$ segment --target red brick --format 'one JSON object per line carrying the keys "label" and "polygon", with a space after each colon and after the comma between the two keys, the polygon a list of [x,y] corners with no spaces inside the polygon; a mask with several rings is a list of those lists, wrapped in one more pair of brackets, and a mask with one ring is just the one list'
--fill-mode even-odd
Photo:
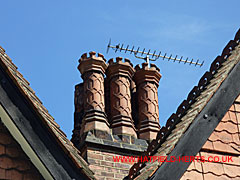
{"label": "red brick", "polygon": [[95,170],[94,173],[95,176],[101,176],[101,172],[103,171],[100,170]]}
{"label": "red brick", "polygon": [[106,172],[101,172],[101,175],[107,177],[114,177],[114,173]]}
{"label": "red brick", "polygon": [[92,170],[104,170],[104,167],[103,166],[89,165],[89,168]]}
{"label": "red brick", "polygon": [[[115,165],[115,164],[113,161],[113,156],[118,156],[123,155],[123,153],[119,153],[115,152],[116,153],[108,152],[104,152],[100,150],[94,149],[96,150],[91,149],[89,152],[87,149],[88,155],[89,153],[88,159],[90,164],[89,167],[95,174],[95,176],[97,179],[105,177],[105,180],[106,180],[108,175],[111,176],[109,179],[113,180],[114,178],[119,180],[124,178],[128,173],[130,168],[133,165],[131,165],[127,163],[123,164],[124,163],[116,163],[119,165]],[[119,174],[116,176],[114,175]]]}
{"label": "red brick", "polygon": [[88,156],[89,158],[96,159],[103,160],[103,156],[101,155],[89,152],[88,151]]}
{"label": "red brick", "polygon": [[118,180],[120,179],[112,178],[106,178],[106,180]]}
{"label": "red brick", "polygon": [[113,167],[105,167],[105,170],[109,172],[118,173],[120,172],[120,170]]}
{"label": "red brick", "polygon": [[105,180],[105,177],[100,176],[96,176],[96,179],[99,180]]}
{"label": "red brick", "polygon": [[104,158],[105,161],[112,161],[113,163],[113,156],[111,156],[105,155]]}
{"label": "red brick", "polygon": [[123,179],[125,176],[122,174],[115,174],[115,178],[118,178]]}
{"label": "red brick", "polygon": [[120,169],[120,173],[124,174],[125,176],[125,174],[128,175],[129,171],[130,170],[124,170]]}
{"label": "red brick", "polygon": [[109,152],[102,152],[103,155],[107,155],[112,156],[117,154],[110,152]]}
{"label": "red brick", "polygon": [[97,154],[103,154],[101,150],[93,150],[91,151]]}
{"label": "red brick", "polygon": [[115,163],[115,167],[121,168],[124,169],[130,169],[131,166],[129,164],[119,163]]}
{"label": "red brick", "polygon": [[87,153],[88,152],[96,154],[96,151],[93,149],[87,149]]}
{"label": "red brick", "polygon": [[108,166],[113,167],[114,165],[115,164],[111,162],[101,161],[101,163],[100,164],[104,166]]}
{"label": "red brick", "polygon": [[98,160],[88,158],[88,163],[94,165],[100,165],[100,161]]}

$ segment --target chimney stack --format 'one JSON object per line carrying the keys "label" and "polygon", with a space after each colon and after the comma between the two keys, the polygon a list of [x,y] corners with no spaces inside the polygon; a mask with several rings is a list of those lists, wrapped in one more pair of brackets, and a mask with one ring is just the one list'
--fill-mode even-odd
{"label": "chimney stack", "polygon": [[113,134],[118,135],[125,135],[123,134],[130,135],[136,137],[137,137],[136,132],[136,131],[132,117],[131,98],[130,85],[131,87],[132,77],[135,71],[130,61],[131,60],[125,59],[125,62],[123,62],[121,57],[117,57],[115,62],[113,62],[113,58],[109,60],[109,65],[106,73],[107,75],[107,80],[110,85],[110,90],[111,122],[111,126]]}
{"label": "chimney stack", "polygon": [[149,66],[148,68],[148,63],[143,63],[141,69],[139,65],[135,66],[136,73],[135,73],[133,78],[135,82],[137,87],[138,117],[138,134],[139,138],[152,141],[151,140],[155,139],[157,134],[160,129],[159,120],[159,115],[158,94],[158,90],[159,83],[161,76],[159,68],[157,68],[155,64],[151,64],[150,68]]}
{"label": "chimney stack", "polygon": [[106,118],[105,109],[104,85],[104,75],[106,68],[107,70],[107,65],[105,62],[104,56],[102,54],[98,54],[98,58],[95,52],[90,52],[90,57],[87,57],[87,53],[83,54],[80,59],[78,68],[82,75],[83,82],[83,86],[84,112],[83,119],[81,127],[81,131],[80,133],[82,134],[91,130],[98,130],[103,131],[110,132],[109,125]]}
{"label": "chimney stack", "polygon": [[[89,163],[89,167],[96,173],[96,178],[102,178],[106,173],[106,169],[112,178],[117,177],[122,178],[127,175],[131,166],[128,161],[116,164],[113,159],[107,158],[111,156],[122,156],[122,155],[139,157],[147,150],[148,142],[155,138],[160,128],[159,121],[157,88],[161,76],[157,67],[152,64],[150,69],[145,62],[143,68],[137,67],[134,69],[129,59],[123,59],[119,57],[109,60],[107,65],[104,58],[100,53],[97,57],[95,52],[89,52],[90,56],[83,54],[80,59],[78,68],[82,75],[83,82],[75,86],[75,102],[74,125],[73,135],[71,140],[80,151],[82,157]],[[123,170],[119,174],[119,169]]]}

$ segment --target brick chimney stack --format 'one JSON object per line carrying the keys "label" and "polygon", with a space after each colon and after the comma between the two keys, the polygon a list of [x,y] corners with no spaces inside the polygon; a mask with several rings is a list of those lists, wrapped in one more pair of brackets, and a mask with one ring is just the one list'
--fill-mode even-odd
{"label": "brick chimney stack", "polygon": [[[159,129],[158,120],[157,87],[161,76],[155,67],[146,70],[139,68],[137,72],[129,60],[118,57],[116,60],[110,59],[108,65],[105,62],[104,56],[98,53],[98,57],[95,52],[89,52],[90,56],[83,54],[80,60],[78,68],[82,75],[83,82],[75,86],[75,98],[74,128],[71,141],[80,151],[81,155],[89,164],[90,169],[93,170],[97,179],[114,179],[118,180],[122,179],[127,175],[131,165],[129,162],[115,162],[113,156],[131,156],[138,157],[147,149],[148,145],[147,140],[152,139]],[[147,98],[150,98],[150,102],[147,106],[143,106],[145,102],[149,103]],[[150,94],[144,99],[146,91]],[[136,129],[139,125],[139,136]],[[143,109],[143,114],[137,111]],[[138,84],[133,81],[133,75],[135,79]],[[154,108],[145,110],[149,106]],[[153,89],[151,92],[148,88]],[[138,106],[138,100],[140,103]],[[144,112],[146,115],[144,118]],[[151,112],[153,117],[151,117]]]}
{"label": "brick chimney stack", "polygon": [[131,87],[132,77],[135,71],[132,65],[128,59],[125,59],[125,62],[122,61],[122,59],[123,58],[117,57],[115,62],[113,62],[113,58],[109,60],[109,65],[106,73],[107,75],[107,81],[109,82],[110,88],[110,104],[111,113],[110,111],[111,117],[111,127],[114,135],[121,135],[125,134],[137,137],[136,132],[136,131],[132,117],[131,98],[130,85]]}
{"label": "brick chimney stack", "polygon": [[137,87],[138,115],[138,135],[140,139],[151,140],[155,139],[157,134],[160,129],[159,120],[159,115],[158,94],[158,88],[161,75],[159,72],[160,70],[153,63],[149,68],[147,63],[143,63],[141,69],[139,65],[135,66],[136,73],[135,73],[133,78],[135,82]]}
{"label": "brick chimney stack", "polygon": [[106,68],[107,70],[107,65],[105,62],[104,56],[102,54],[98,54],[98,58],[95,52],[90,52],[90,57],[87,57],[87,53],[82,55],[79,61],[80,64],[79,64],[78,68],[82,75],[83,83],[83,95],[84,113],[81,127],[81,131],[80,133],[82,134],[91,130],[99,130],[103,131],[110,132],[109,125],[106,118],[105,109],[104,85],[104,75]]}

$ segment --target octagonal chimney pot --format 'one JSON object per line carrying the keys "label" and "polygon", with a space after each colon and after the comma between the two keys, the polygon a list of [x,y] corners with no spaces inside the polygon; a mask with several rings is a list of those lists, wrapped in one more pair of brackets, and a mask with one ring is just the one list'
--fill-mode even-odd
{"label": "octagonal chimney pot", "polygon": [[105,109],[104,85],[104,75],[106,68],[107,70],[107,65],[105,62],[104,56],[100,54],[99,53],[97,57],[95,52],[90,52],[88,58],[87,54],[83,54],[80,59],[78,68],[82,75],[83,83],[83,95],[84,113],[81,128],[81,134],[91,130],[98,130],[110,132],[109,125],[106,118]]}
{"label": "octagonal chimney pot", "polygon": [[157,68],[155,64],[151,64],[149,68],[147,63],[143,63],[141,69],[139,65],[138,64],[135,68],[136,71],[133,78],[136,84],[137,90],[138,113],[138,134],[139,138],[151,141],[151,140],[155,139],[157,134],[160,129],[159,120],[159,114],[158,93],[158,89],[159,83],[161,76],[159,68]]}
{"label": "octagonal chimney pot", "polygon": [[107,75],[107,79],[110,85],[110,115],[111,113],[110,121],[113,134],[118,135],[124,135],[124,134],[132,136],[137,137],[136,130],[133,121],[132,117],[131,98],[130,86],[131,86],[132,77],[135,71],[132,65],[128,59],[127,60],[126,58],[124,63],[121,57],[117,57],[115,63],[113,59],[109,59],[109,65],[106,73]]}

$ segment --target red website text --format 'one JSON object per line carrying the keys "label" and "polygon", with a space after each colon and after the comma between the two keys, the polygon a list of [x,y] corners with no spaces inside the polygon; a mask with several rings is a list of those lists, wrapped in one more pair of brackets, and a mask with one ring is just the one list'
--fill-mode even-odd
{"label": "red website text", "polygon": [[164,156],[113,156],[113,161],[116,162],[128,163],[141,162],[156,162],[154,161],[163,162],[191,162],[195,161],[200,162],[233,162],[232,157],[233,156],[207,156],[209,157],[201,156],[183,156],[179,157],[171,156],[170,157]]}

